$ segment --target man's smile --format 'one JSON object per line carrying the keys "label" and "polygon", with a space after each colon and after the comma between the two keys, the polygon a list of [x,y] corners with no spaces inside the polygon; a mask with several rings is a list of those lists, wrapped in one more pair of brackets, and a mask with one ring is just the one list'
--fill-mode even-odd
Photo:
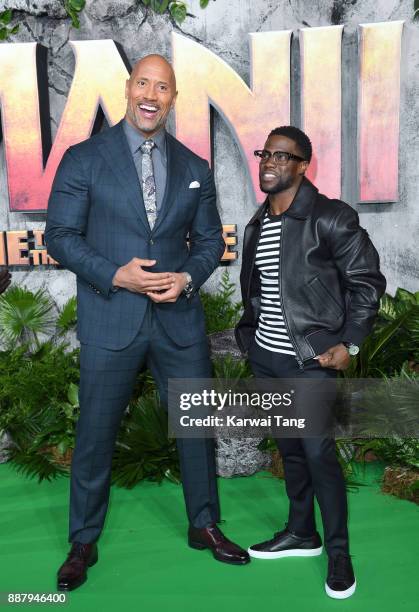
{"label": "man's smile", "polygon": [[137,108],[139,111],[141,116],[148,119],[154,119],[159,110],[159,107],[155,105],[143,103],[139,103],[137,104]]}
{"label": "man's smile", "polygon": [[272,172],[265,172],[261,174],[261,178],[264,180],[268,180],[266,181],[277,179],[278,177],[278,175]]}

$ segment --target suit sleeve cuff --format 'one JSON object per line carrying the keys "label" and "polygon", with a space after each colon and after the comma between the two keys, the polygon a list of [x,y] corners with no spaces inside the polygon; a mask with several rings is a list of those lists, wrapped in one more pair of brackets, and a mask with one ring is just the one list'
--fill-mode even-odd
{"label": "suit sleeve cuff", "polygon": [[95,279],[94,283],[90,283],[90,286],[98,293],[100,293],[106,297],[110,297],[113,292],[114,287],[112,282],[116,272],[118,270],[119,266],[115,264],[109,263],[100,275]]}

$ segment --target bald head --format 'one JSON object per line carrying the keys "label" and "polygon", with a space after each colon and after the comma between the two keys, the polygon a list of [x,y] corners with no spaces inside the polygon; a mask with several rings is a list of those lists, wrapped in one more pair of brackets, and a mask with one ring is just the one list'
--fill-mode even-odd
{"label": "bald head", "polygon": [[125,95],[127,102],[126,120],[146,137],[150,138],[164,127],[169,113],[174,104],[177,96],[175,75],[172,66],[165,58],[157,54],[151,54],[137,61],[132,70],[130,77],[126,82]]}
{"label": "bald head", "polygon": [[160,71],[163,77],[163,75],[169,80],[175,91],[176,91],[176,80],[175,75],[173,69],[171,65],[162,55],[156,54],[150,54],[139,60],[135,63],[131,71],[130,80],[134,77],[137,71],[145,70],[150,67],[154,70]]}

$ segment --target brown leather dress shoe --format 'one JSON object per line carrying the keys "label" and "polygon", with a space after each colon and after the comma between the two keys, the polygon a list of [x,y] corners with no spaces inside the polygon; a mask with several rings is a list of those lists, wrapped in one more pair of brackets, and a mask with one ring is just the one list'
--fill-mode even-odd
{"label": "brown leather dress shoe", "polygon": [[87,579],[87,568],[94,565],[98,559],[98,551],[96,543],[85,544],[78,542],[74,542],[68,555],[66,560],[59,569],[57,575],[57,591],[70,591],[75,589],[84,583]]}
{"label": "brown leather dress shoe", "polygon": [[188,542],[190,547],[197,549],[210,549],[215,559],[227,563],[237,565],[243,565],[250,562],[250,558],[248,552],[226,538],[219,528],[215,524],[206,528],[195,528],[192,526],[189,527],[188,536]]}

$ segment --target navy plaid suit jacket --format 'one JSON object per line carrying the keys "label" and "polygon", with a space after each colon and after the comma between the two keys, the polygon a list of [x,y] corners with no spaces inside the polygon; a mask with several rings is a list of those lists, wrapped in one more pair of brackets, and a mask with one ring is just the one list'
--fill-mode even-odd
{"label": "navy plaid suit jacket", "polygon": [[[207,163],[167,133],[167,178],[164,199],[153,230],[149,228],[137,173],[122,126],[122,121],[113,127],[69,148],[64,155],[57,171],[49,200],[45,236],[48,253],[63,266],[77,275],[77,336],[80,342],[114,350],[123,348],[131,342],[140,329],[149,297],[122,289],[112,293],[112,280],[118,267],[127,263],[134,257],[157,260],[151,271],[190,272],[196,290],[207,280],[217,266],[225,248],[220,218],[217,210],[215,188],[212,174]],[[204,314],[199,296],[197,292],[188,300],[182,293],[175,303],[153,304],[157,315],[166,332],[177,345],[188,346],[203,339],[205,332]],[[197,189],[189,186],[194,182],[201,184]]]}

